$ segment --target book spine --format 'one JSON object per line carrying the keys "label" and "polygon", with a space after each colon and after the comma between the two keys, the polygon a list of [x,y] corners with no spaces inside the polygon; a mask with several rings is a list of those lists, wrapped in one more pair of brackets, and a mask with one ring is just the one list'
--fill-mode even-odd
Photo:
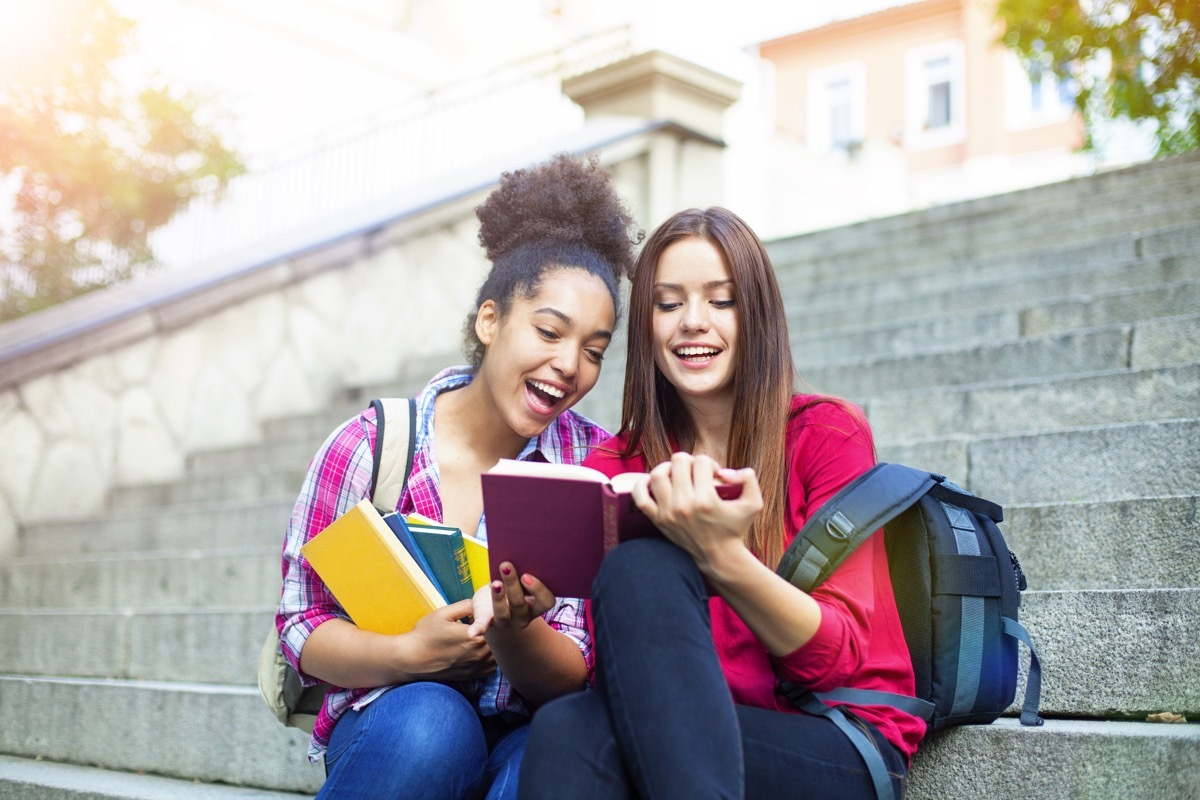
{"label": "book spine", "polygon": [[603,554],[607,554],[620,543],[619,509],[619,496],[606,485],[601,491],[602,503]]}

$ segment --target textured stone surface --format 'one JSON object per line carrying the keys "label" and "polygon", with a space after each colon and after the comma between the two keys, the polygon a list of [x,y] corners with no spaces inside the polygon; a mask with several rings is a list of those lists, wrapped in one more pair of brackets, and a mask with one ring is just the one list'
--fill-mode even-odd
{"label": "textured stone surface", "polygon": [[1127,798],[1141,800],[1178,800],[1195,797],[1200,781],[1200,725],[1158,725],[1145,723],[1050,720],[1041,728],[1020,728],[1013,719],[1002,719],[989,726],[962,726],[935,737],[921,748],[915,760],[906,796],[910,800],[1006,800],[1015,796],[1045,798]]}

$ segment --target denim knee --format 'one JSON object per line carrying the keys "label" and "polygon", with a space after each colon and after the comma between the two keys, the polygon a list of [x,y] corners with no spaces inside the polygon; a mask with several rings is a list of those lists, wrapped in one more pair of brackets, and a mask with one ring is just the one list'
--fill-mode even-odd
{"label": "denim knee", "polygon": [[593,597],[628,595],[630,591],[655,590],[677,586],[679,581],[702,586],[700,575],[694,561],[685,551],[663,538],[650,537],[631,540],[620,545],[607,554],[603,560],[593,588]]}

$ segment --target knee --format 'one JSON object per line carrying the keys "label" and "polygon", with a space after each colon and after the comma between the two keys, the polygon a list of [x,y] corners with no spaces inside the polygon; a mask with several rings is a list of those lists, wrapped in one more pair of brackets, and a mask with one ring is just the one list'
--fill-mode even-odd
{"label": "knee", "polygon": [[582,692],[565,696],[550,702],[538,709],[532,720],[525,749],[526,760],[535,759],[542,762],[560,760],[567,749],[579,746],[603,727],[597,717],[593,702],[598,699],[593,692]]}
{"label": "knee", "polygon": [[593,597],[614,596],[627,596],[632,592],[665,589],[672,592],[678,591],[678,582],[693,582],[701,586],[699,572],[693,560],[681,549],[667,540],[659,538],[640,538],[621,544],[606,555],[602,563],[594,585]]}
{"label": "knee", "polygon": [[365,734],[376,740],[375,752],[394,752],[410,763],[423,763],[432,766],[452,756],[460,766],[468,759],[479,764],[486,758],[487,746],[477,714],[469,702],[459,692],[443,684],[422,682],[396,687],[367,707],[381,704]]}

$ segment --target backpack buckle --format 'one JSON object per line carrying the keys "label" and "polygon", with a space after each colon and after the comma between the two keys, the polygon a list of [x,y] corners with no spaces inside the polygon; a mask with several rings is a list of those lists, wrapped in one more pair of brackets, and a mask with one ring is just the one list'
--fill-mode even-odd
{"label": "backpack buckle", "polygon": [[855,525],[839,511],[829,518],[825,524],[826,529],[830,536],[836,540],[843,540],[847,539],[852,535]]}

